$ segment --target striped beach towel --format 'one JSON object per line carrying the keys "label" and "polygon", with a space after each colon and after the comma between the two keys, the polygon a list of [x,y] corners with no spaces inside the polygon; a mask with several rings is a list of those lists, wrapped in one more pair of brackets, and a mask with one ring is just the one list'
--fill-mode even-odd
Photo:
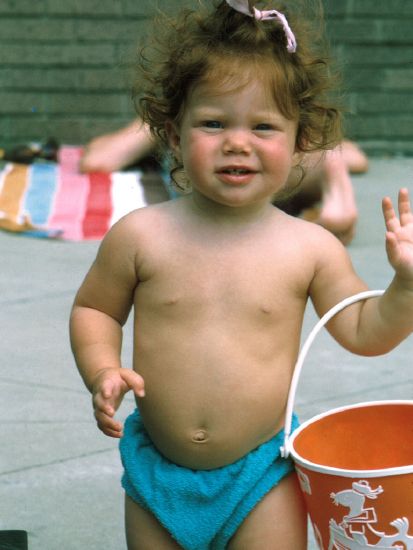
{"label": "striped beach towel", "polygon": [[127,172],[80,174],[77,167],[82,153],[82,148],[65,146],[59,150],[58,163],[47,162],[28,165],[8,163],[0,170],[0,229],[36,237],[57,238],[75,241],[101,239],[112,225],[124,215],[133,210],[150,204],[167,200],[169,196],[158,173],[146,174],[139,170]]}

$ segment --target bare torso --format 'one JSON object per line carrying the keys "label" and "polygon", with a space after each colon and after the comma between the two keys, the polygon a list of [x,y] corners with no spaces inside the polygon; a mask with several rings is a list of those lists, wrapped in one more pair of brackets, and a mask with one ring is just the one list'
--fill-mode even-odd
{"label": "bare torso", "polygon": [[233,462],[268,439],[282,428],[289,384],[299,345],[300,331],[310,283],[314,274],[314,265],[299,239],[295,239],[291,224],[298,224],[296,231],[301,228],[300,223],[273,209],[265,223],[231,232],[220,229],[218,238],[200,224],[195,228],[182,216],[179,223],[167,215],[153,220],[157,246],[151,248],[150,239],[146,239],[137,267],[139,281],[134,298],[134,368],[145,380],[146,397],[138,402],[146,428],[154,443],[163,454],[176,463],[196,469],[214,468]]}

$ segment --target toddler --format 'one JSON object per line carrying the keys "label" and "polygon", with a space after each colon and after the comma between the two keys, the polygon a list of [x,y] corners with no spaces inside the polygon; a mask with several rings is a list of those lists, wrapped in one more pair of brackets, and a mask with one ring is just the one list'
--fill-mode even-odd
{"label": "toddler", "polygon": [[[92,396],[97,425],[107,436],[119,438],[124,472],[126,535],[129,550],[209,549],[252,550],[304,550],[306,546],[306,514],[291,461],[280,457],[287,394],[298,350],[305,306],[310,297],[319,316],[344,298],[368,288],[354,271],[345,248],[331,233],[319,226],[287,215],[271,204],[274,197],[282,195],[290,170],[296,166],[298,183],[303,152],[328,148],[339,139],[339,113],[328,101],[329,72],[304,20],[274,9],[262,11],[246,0],[227,0],[208,10],[183,11],[157,34],[156,58],[143,58],[145,83],[140,99],[140,114],[158,140],[169,148],[173,158],[172,176],[187,192],[177,199],[134,211],[119,221],[105,237],[94,262],[78,292],[71,315],[71,342],[77,366]],[[337,342],[355,354],[372,355],[387,353],[413,331],[413,218],[406,189],[399,192],[397,216],[389,198],[383,199],[387,255],[396,274],[383,296],[350,306],[329,322],[328,329]],[[122,326],[134,309],[134,345],[133,370],[121,367]],[[114,416],[126,392],[132,390],[138,405],[123,427]]]}

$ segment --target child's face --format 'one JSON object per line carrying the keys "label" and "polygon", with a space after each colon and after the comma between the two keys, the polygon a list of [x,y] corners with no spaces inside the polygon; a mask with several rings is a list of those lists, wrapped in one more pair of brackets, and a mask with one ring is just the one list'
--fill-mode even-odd
{"label": "child's face", "polygon": [[297,121],[285,118],[263,84],[257,79],[236,90],[222,93],[208,83],[197,86],[189,96],[179,128],[169,127],[170,143],[176,155],[182,160],[184,168],[194,191],[219,204],[236,207],[262,202],[268,202],[285,184],[291,168],[299,162],[300,155],[296,151],[295,143],[297,128]]}

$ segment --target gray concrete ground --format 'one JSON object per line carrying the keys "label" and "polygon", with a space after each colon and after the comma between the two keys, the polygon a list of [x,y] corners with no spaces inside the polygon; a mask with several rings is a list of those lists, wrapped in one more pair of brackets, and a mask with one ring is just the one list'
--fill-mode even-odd
{"label": "gray concrete ground", "polygon": [[[75,292],[97,249],[98,243],[50,242],[0,233],[1,266],[0,271],[0,347],[2,359],[0,373],[0,529],[23,529],[29,532],[29,550],[121,550],[125,548],[123,533],[123,497],[119,482],[121,470],[116,442],[103,436],[95,427],[89,395],[83,386],[72,359],[67,336],[68,315]],[[296,407],[302,420],[337,406],[360,401],[393,398],[413,398],[412,356],[413,336],[388,356],[374,359],[357,358],[340,349],[324,332],[317,341],[307,361],[300,384]],[[372,288],[382,288],[389,282],[391,271],[387,264],[383,245],[384,233],[380,207],[380,199],[385,193],[395,197],[400,186],[408,186],[413,192],[413,159],[372,160],[369,173],[354,178],[360,213],[357,237],[349,250],[357,269]],[[305,322],[304,335],[316,321],[310,306]],[[119,416],[124,417],[133,407],[132,399],[127,397]],[[125,362],[130,365],[131,345],[127,334],[125,341]],[[314,541],[309,541],[309,549],[314,550]]]}

